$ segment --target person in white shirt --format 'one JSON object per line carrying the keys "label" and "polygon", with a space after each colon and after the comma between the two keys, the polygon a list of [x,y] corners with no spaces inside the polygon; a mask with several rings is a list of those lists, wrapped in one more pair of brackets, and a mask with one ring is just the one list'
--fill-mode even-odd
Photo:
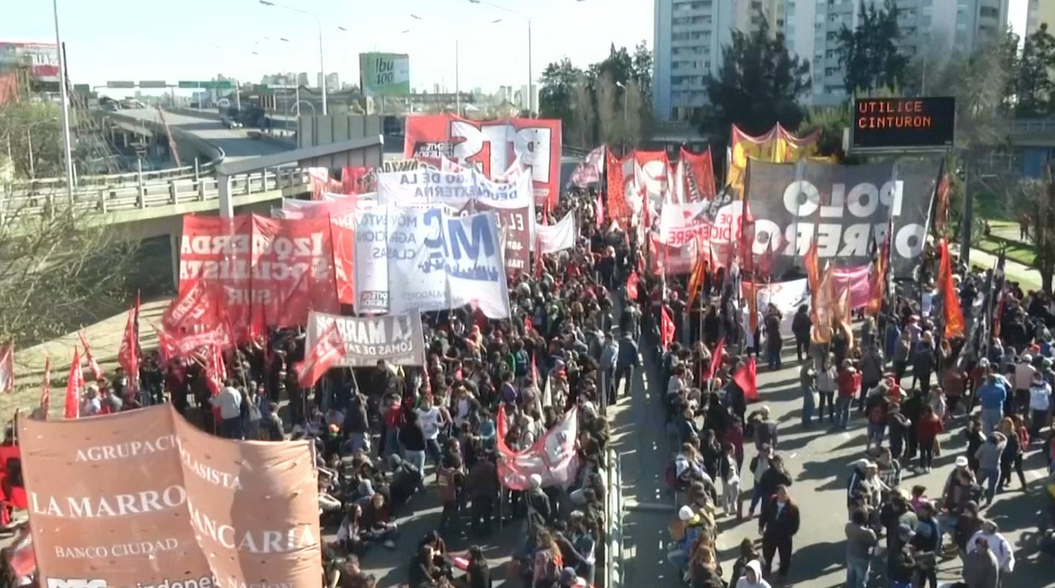
{"label": "person in white shirt", "polygon": [[80,417],[92,416],[100,414],[102,409],[101,400],[99,396],[99,390],[97,386],[93,384],[88,386],[86,392],[86,397],[80,409]]}
{"label": "person in white shirt", "polygon": [[429,394],[424,396],[421,407],[415,410],[419,417],[419,421],[423,430],[426,443],[426,453],[434,462],[438,468],[441,458],[441,450],[438,439],[441,430],[445,423],[440,408],[434,405],[433,397]]}
{"label": "person in white shirt", "polygon": [[990,520],[984,520],[981,529],[974,534],[967,544],[967,553],[975,551],[980,540],[984,538],[990,549],[997,559],[1000,566],[1000,575],[1002,579],[1014,571],[1015,561],[1014,551],[1004,536],[1000,534],[996,523]]}
{"label": "person in white shirt", "polygon": [[[1029,404],[1031,425],[1030,432],[1030,438],[1039,440],[1042,427],[1046,425],[1049,418],[1052,392],[1051,386],[1045,381],[1044,376],[1041,372],[1035,371],[1029,390]],[[1022,448],[1023,452],[1029,448]]]}
{"label": "person in white shirt", "polygon": [[221,433],[223,437],[230,439],[243,439],[241,412],[241,406],[243,399],[241,392],[233,385],[233,381],[229,380],[216,396],[210,398],[210,403],[219,409],[221,421]]}

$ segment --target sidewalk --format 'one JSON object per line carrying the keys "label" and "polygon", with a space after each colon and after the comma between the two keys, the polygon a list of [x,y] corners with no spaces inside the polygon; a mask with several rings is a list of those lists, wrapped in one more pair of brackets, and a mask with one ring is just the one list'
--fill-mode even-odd
{"label": "sidewalk", "polygon": [[[1042,282],[1039,271],[1035,269],[1009,259],[1005,259],[1005,274],[1009,280],[1018,282],[1024,291],[1035,290],[1040,290]],[[978,249],[972,248],[970,254],[971,265],[987,269],[995,268],[999,256],[997,256]]]}

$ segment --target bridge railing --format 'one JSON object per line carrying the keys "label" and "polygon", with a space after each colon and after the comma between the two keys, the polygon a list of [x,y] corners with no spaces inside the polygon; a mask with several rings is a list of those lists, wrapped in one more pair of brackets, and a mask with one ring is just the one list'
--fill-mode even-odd
{"label": "bridge railing", "polygon": [[1042,133],[1046,134],[1055,133],[1055,119],[1030,119],[1026,120],[1011,120],[1011,131],[1015,134],[1027,134]]}
{"label": "bridge railing", "polygon": [[[164,206],[171,206],[196,201],[219,200],[219,179],[215,176],[203,176],[198,178],[173,178],[164,182],[141,183],[130,186],[109,186],[92,189],[81,189],[74,193],[72,212],[90,214],[149,209]],[[230,195],[234,197],[303,186],[309,183],[308,173],[298,168],[278,168],[255,173],[229,177]],[[0,189],[0,219],[17,216],[44,215],[58,207],[66,207],[66,194],[63,189],[45,193],[14,193]]]}

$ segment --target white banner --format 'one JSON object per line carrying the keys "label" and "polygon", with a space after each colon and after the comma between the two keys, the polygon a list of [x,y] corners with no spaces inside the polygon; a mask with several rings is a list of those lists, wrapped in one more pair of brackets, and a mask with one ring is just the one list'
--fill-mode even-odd
{"label": "white banner", "polygon": [[353,317],[313,312],[309,314],[305,347],[312,350],[319,338],[325,335],[332,324],[336,323],[345,345],[346,353],[336,365],[346,367],[375,367],[380,359],[394,365],[415,366],[424,365],[425,357],[424,340],[420,313],[374,317]]}
{"label": "white banner", "polygon": [[573,248],[578,234],[574,212],[569,212],[562,220],[555,225],[537,225],[536,229],[542,254],[549,254]]}
{"label": "white banner", "polygon": [[697,203],[674,203],[668,202],[662,206],[660,218],[660,242],[671,246],[680,246],[693,241],[698,235],[706,235],[709,231],[710,223],[707,214],[710,204],[705,202]]}
{"label": "white banner", "polygon": [[460,216],[450,214],[441,206],[407,208],[387,207],[362,214],[357,218],[354,272],[355,299],[357,312],[402,314],[438,310],[476,303],[489,318],[508,318],[509,314],[504,263],[496,217],[492,212]]}
{"label": "white banner", "polygon": [[788,335],[792,333],[792,324],[794,316],[800,306],[804,304],[808,306],[810,302],[810,295],[808,289],[808,279],[802,279],[776,283],[756,285],[756,302],[758,310],[765,316],[769,304],[773,304],[782,315],[781,328],[781,334]]}

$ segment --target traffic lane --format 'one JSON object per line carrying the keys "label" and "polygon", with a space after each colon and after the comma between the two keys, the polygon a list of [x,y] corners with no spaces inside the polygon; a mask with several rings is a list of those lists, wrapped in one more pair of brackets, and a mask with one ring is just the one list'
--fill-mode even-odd
{"label": "traffic lane", "polygon": [[[760,370],[758,377],[761,402],[749,407],[749,412],[763,405],[769,406],[775,419],[780,423],[778,449],[784,458],[794,482],[789,492],[799,506],[802,523],[795,540],[789,581],[799,588],[827,588],[845,581],[845,560],[846,484],[853,462],[864,457],[866,444],[865,420],[855,412],[848,432],[830,432],[828,423],[807,429],[801,426],[801,393],[798,383],[799,362],[785,360],[784,369],[777,371]],[[1043,503],[1042,489],[1034,483],[1043,475],[1043,461],[1033,452],[1027,461],[1027,476],[1034,481],[1030,494],[1019,492],[1017,480],[1013,485],[1014,490],[1000,494],[986,515],[996,520],[1021,561],[1012,577],[1017,586],[1049,586],[1054,581],[1036,566],[1036,515]],[[949,427],[953,430],[940,436],[942,450],[930,474],[916,474],[909,467],[903,470],[902,488],[924,485],[930,498],[939,498],[956,456],[964,454],[966,443],[962,433],[964,420],[961,416]],[[726,526],[719,544],[724,568],[730,572],[741,539],[758,539],[757,518],[739,523],[725,517]],[[954,558],[939,565],[939,581],[956,581],[960,579],[961,562]],[[881,555],[873,560],[873,574],[885,571],[885,559]],[[741,486],[749,494],[753,481],[748,471]],[[746,449],[745,465],[756,453],[753,446]],[[785,359],[794,359],[794,354],[785,354]]]}
{"label": "traffic lane", "polygon": [[[219,121],[166,112],[163,119],[169,126],[190,133],[225,151],[225,161],[235,161],[247,158],[282,153],[289,150],[286,146],[268,141],[250,138],[247,133],[247,129],[228,129]],[[160,122],[158,111],[151,109],[135,109],[119,111],[141,119]]]}

